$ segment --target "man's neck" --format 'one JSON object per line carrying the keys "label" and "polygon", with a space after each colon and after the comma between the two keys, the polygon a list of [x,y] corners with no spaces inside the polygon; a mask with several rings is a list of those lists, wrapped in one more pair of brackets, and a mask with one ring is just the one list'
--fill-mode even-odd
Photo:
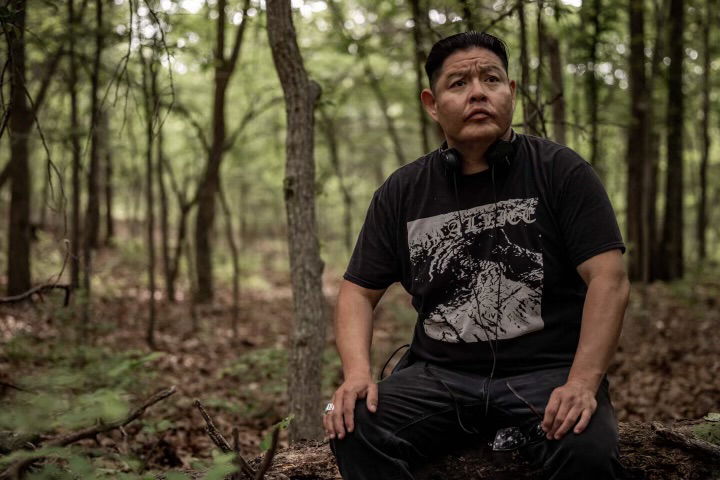
{"label": "man's neck", "polygon": [[[489,168],[488,162],[485,158],[485,154],[490,146],[495,142],[495,139],[488,139],[464,143],[455,143],[448,140],[448,146],[457,150],[461,153],[462,159],[461,171],[463,175],[468,175],[481,172]],[[513,138],[513,132],[511,128],[507,128],[509,129],[500,137],[502,140],[509,141]]]}

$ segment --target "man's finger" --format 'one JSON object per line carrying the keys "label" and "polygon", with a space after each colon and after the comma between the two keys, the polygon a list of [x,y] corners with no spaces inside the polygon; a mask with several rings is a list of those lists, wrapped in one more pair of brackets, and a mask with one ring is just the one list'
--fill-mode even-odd
{"label": "man's finger", "polygon": [[561,439],[565,434],[576,422],[581,413],[581,409],[577,407],[573,407],[566,415],[564,420],[561,425],[557,428],[553,437],[557,440]]}
{"label": "man's finger", "polygon": [[558,428],[562,425],[568,413],[569,409],[568,401],[560,399],[559,402],[559,406],[556,414],[547,436],[548,439],[552,439],[554,438]]}
{"label": "man's finger", "polygon": [[547,433],[549,432],[553,424],[556,415],[558,410],[559,404],[558,396],[553,392],[545,409],[544,420],[543,418],[542,427],[543,431]]}
{"label": "man's finger", "polygon": [[579,434],[583,432],[588,425],[592,416],[592,412],[589,408],[585,408],[582,413],[580,419],[575,427],[574,432],[575,434]]}
{"label": "man's finger", "polygon": [[[344,396],[342,405],[341,405],[345,428],[348,432],[352,432],[354,429],[354,410],[357,399],[357,394],[354,392],[347,392]],[[344,438],[344,433],[343,431],[339,438]]]}
{"label": "man's finger", "polygon": [[376,412],[378,403],[378,388],[376,384],[372,383],[368,388],[367,396],[366,401],[367,407],[370,412]]}
{"label": "man's finger", "polygon": [[330,438],[343,438],[345,432],[342,414],[342,408],[344,397],[343,393],[340,389],[336,394],[334,402],[335,409],[330,414],[334,437]]}

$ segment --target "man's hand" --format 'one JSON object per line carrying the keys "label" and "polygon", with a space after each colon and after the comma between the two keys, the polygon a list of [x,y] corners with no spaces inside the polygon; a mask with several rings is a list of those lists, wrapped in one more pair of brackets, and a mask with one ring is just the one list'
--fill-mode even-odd
{"label": "man's hand", "polygon": [[344,438],[346,431],[351,433],[354,429],[354,410],[357,398],[366,398],[366,404],[369,411],[374,413],[377,409],[378,397],[378,390],[376,384],[369,375],[365,376],[349,377],[344,382],[337,390],[331,400],[335,407],[333,411],[323,417],[323,422],[326,433],[330,439],[336,438],[340,439]]}
{"label": "man's hand", "polygon": [[548,402],[542,424],[542,428],[548,439],[560,440],[574,425],[574,433],[578,434],[585,430],[597,407],[596,392],[588,386],[582,383],[570,381],[564,385],[557,388],[553,391]]}

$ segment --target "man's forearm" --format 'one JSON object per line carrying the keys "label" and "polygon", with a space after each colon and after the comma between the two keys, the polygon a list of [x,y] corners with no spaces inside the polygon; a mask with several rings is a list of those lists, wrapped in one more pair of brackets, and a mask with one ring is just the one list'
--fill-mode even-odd
{"label": "man's forearm", "polygon": [[598,276],[590,280],[584,306],[579,343],[569,376],[568,382],[581,382],[596,392],[609,365],[617,347],[621,331],[623,319],[628,300],[629,290],[629,284],[625,274],[609,276]]}
{"label": "man's forearm", "polygon": [[342,363],[345,380],[350,376],[371,374],[370,361],[370,350],[372,338],[373,310],[382,293],[369,292],[354,285],[344,282],[339,292],[335,318],[335,330],[336,344]]}

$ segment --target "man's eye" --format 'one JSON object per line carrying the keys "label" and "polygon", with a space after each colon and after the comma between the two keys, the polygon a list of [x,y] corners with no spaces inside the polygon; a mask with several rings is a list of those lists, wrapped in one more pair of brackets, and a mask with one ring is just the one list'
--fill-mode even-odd
{"label": "man's eye", "polygon": [[457,87],[465,85],[465,81],[463,80],[457,80],[451,84],[451,88],[453,87]]}
{"label": "man's eye", "polygon": [[486,81],[491,82],[496,82],[500,81],[498,77],[494,76],[489,76],[486,80]]}

